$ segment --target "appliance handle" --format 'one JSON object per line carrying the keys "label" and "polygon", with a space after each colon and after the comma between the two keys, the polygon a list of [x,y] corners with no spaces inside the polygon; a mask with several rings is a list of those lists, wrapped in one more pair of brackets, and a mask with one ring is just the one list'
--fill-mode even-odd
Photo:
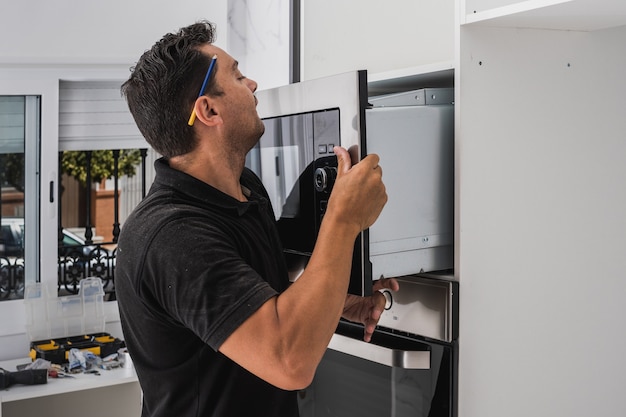
{"label": "appliance handle", "polygon": [[415,369],[430,370],[430,350],[410,350],[396,349],[382,346],[335,333],[332,337],[328,346],[329,349],[391,367],[396,367],[406,369]]}

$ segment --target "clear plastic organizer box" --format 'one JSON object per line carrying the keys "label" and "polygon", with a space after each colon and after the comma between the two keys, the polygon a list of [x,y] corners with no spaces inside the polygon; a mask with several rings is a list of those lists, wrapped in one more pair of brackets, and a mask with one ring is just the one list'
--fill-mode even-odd
{"label": "clear plastic organizer box", "polygon": [[57,297],[57,286],[53,284],[48,286],[38,283],[26,286],[24,298],[26,309],[26,327],[28,335],[31,341],[79,335],[101,333],[105,330],[104,301],[104,292],[101,278],[86,278],[80,281],[79,293],[77,295]]}

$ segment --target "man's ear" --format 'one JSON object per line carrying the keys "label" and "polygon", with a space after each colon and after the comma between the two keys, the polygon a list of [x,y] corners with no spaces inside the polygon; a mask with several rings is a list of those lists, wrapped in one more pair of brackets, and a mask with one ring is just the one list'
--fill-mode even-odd
{"label": "man's ear", "polygon": [[195,105],[196,119],[202,123],[208,126],[214,126],[222,124],[222,120],[216,105],[217,103],[210,97],[203,95],[196,100]]}

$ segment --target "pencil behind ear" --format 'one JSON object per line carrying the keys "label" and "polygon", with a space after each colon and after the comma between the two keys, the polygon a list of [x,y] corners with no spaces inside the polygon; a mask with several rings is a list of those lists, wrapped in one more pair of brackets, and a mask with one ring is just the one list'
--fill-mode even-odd
{"label": "pencil behind ear", "polygon": [[[214,67],[217,59],[217,55],[213,55],[212,59],[204,79],[199,93],[198,98],[203,96],[207,85]],[[195,104],[192,112],[188,121],[188,126],[193,126],[194,123],[197,117],[196,108]]]}

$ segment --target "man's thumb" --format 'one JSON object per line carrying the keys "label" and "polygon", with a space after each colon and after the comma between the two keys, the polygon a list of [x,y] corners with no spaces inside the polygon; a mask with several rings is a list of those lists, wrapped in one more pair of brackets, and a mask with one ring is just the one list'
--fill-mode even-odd
{"label": "man's thumb", "polygon": [[338,176],[348,172],[352,165],[351,161],[351,157],[347,150],[340,146],[336,146],[332,149],[337,157],[337,174]]}

